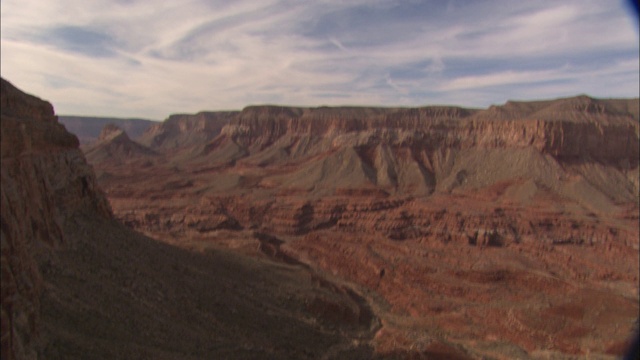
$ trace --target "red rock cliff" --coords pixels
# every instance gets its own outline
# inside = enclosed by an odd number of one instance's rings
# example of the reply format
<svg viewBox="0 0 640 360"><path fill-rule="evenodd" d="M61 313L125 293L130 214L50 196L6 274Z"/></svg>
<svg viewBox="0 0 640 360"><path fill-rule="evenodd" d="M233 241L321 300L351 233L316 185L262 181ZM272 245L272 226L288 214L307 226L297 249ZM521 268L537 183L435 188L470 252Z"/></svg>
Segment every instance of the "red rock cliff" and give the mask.
<svg viewBox="0 0 640 360"><path fill-rule="evenodd" d="M254 150L257 143L260 150L272 144L289 145L302 137L342 139L340 143L349 142L356 146L383 143L395 146L418 146L430 148L468 148L477 146L486 147L521 148L533 146L540 151L560 157L588 158L607 161L624 159L632 163L638 163L638 120L637 99L621 100L603 100L580 96L573 98L534 102L509 102L502 106L493 106L486 110L478 110L453 107L431 107L407 109L381 108L301 108L270 106L255 106L247 107L222 129L222 136L229 138L241 146ZM283 137L290 137L283 142Z"/></svg>
<svg viewBox="0 0 640 360"><path fill-rule="evenodd" d="M101 192L97 189L92 168L86 164L84 157L78 148L78 139L58 123L51 104L24 93L2 78L1 83L1 148L2 254L1 333L2 359L33 359L37 357L37 344L39 309L39 297L42 290L42 282L35 256L65 242L62 224L79 212L105 217L112 217L110 207Z"/></svg>

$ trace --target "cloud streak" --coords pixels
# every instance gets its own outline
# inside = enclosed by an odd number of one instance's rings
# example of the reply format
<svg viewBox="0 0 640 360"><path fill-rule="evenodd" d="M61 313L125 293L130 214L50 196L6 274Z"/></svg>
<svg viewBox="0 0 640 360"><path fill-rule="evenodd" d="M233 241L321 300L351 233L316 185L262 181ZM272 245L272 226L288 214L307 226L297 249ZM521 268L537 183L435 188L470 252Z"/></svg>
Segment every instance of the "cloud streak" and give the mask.
<svg viewBox="0 0 640 360"><path fill-rule="evenodd" d="M390 106L394 105L415 106L439 103L484 106L514 98L550 98L584 93L604 97L638 97L638 35L622 4L598 1L564 1L515 2L506 0L474 1L347 1L329 0L310 2L288 0L242 1L216 1L194 0L185 2L126 0L65 1L3 0L0 27L2 75L22 88L52 101L58 113L163 118L171 113L221 109L238 109L250 104L273 103L300 105L331 105L348 104Z"/></svg>

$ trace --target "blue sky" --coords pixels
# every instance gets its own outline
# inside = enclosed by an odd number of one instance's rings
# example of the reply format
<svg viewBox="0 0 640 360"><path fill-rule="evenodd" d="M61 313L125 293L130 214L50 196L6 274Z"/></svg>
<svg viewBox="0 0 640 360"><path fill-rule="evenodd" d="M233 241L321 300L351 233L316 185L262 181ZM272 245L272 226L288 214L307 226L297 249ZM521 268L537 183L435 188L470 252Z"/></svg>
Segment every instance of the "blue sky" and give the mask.
<svg viewBox="0 0 640 360"><path fill-rule="evenodd" d="M284 0L238 1L186 0L182 1L112 0L3 0L0 4L1 76L20 88L52 102L58 114L68 114L163 119L172 113L208 110L240 109L249 104L415 106L442 104L483 107L512 100L545 99L585 94L597 97L638 97L640 92L638 28L624 1L599 0L531 1L497 0L401 0Z"/></svg>

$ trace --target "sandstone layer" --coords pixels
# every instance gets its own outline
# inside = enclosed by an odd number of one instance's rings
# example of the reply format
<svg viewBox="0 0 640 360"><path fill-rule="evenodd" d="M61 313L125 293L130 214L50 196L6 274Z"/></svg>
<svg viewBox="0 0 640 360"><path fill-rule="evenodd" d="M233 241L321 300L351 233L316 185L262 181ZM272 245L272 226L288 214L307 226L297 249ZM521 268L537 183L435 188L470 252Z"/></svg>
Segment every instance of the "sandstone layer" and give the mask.
<svg viewBox="0 0 640 360"><path fill-rule="evenodd" d="M156 126L143 140L159 134L173 140L170 147L144 140L159 156L138 167L98 162L94 163L116 216L129 226L160 240L195 249L224 246L238 251L311 267L331 277L356 284L383 323L373 342L377 353L393 356L454 356L474 358L559 358L594 354L605 357L621 353L638 317L638 100L609 100L581 97L533 102L511 102L484 110L453 107L395 108L302 108L275 106L251 106L238 113L219 113L220 131L186 125L178 129L172 120Z"/></svg>

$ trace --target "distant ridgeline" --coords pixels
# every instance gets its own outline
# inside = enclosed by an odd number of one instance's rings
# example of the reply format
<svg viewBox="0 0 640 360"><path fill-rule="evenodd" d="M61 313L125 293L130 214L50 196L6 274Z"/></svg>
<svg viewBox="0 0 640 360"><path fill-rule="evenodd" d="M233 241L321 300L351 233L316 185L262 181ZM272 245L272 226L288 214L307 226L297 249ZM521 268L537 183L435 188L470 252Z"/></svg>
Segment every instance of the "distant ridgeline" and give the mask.
<svg viewBox="0 0 640 360"><path fill-rule="evenodd" d="M117 118L95 117L62 115L58 116L59 122L65 125L66 129L77 136L81 144L87 144L97 140L103 127L109 124L114 124L126 131L128 135L135 138L143 134L146 129L157 122L152 120L131 118L129 119Z"/></svg>

